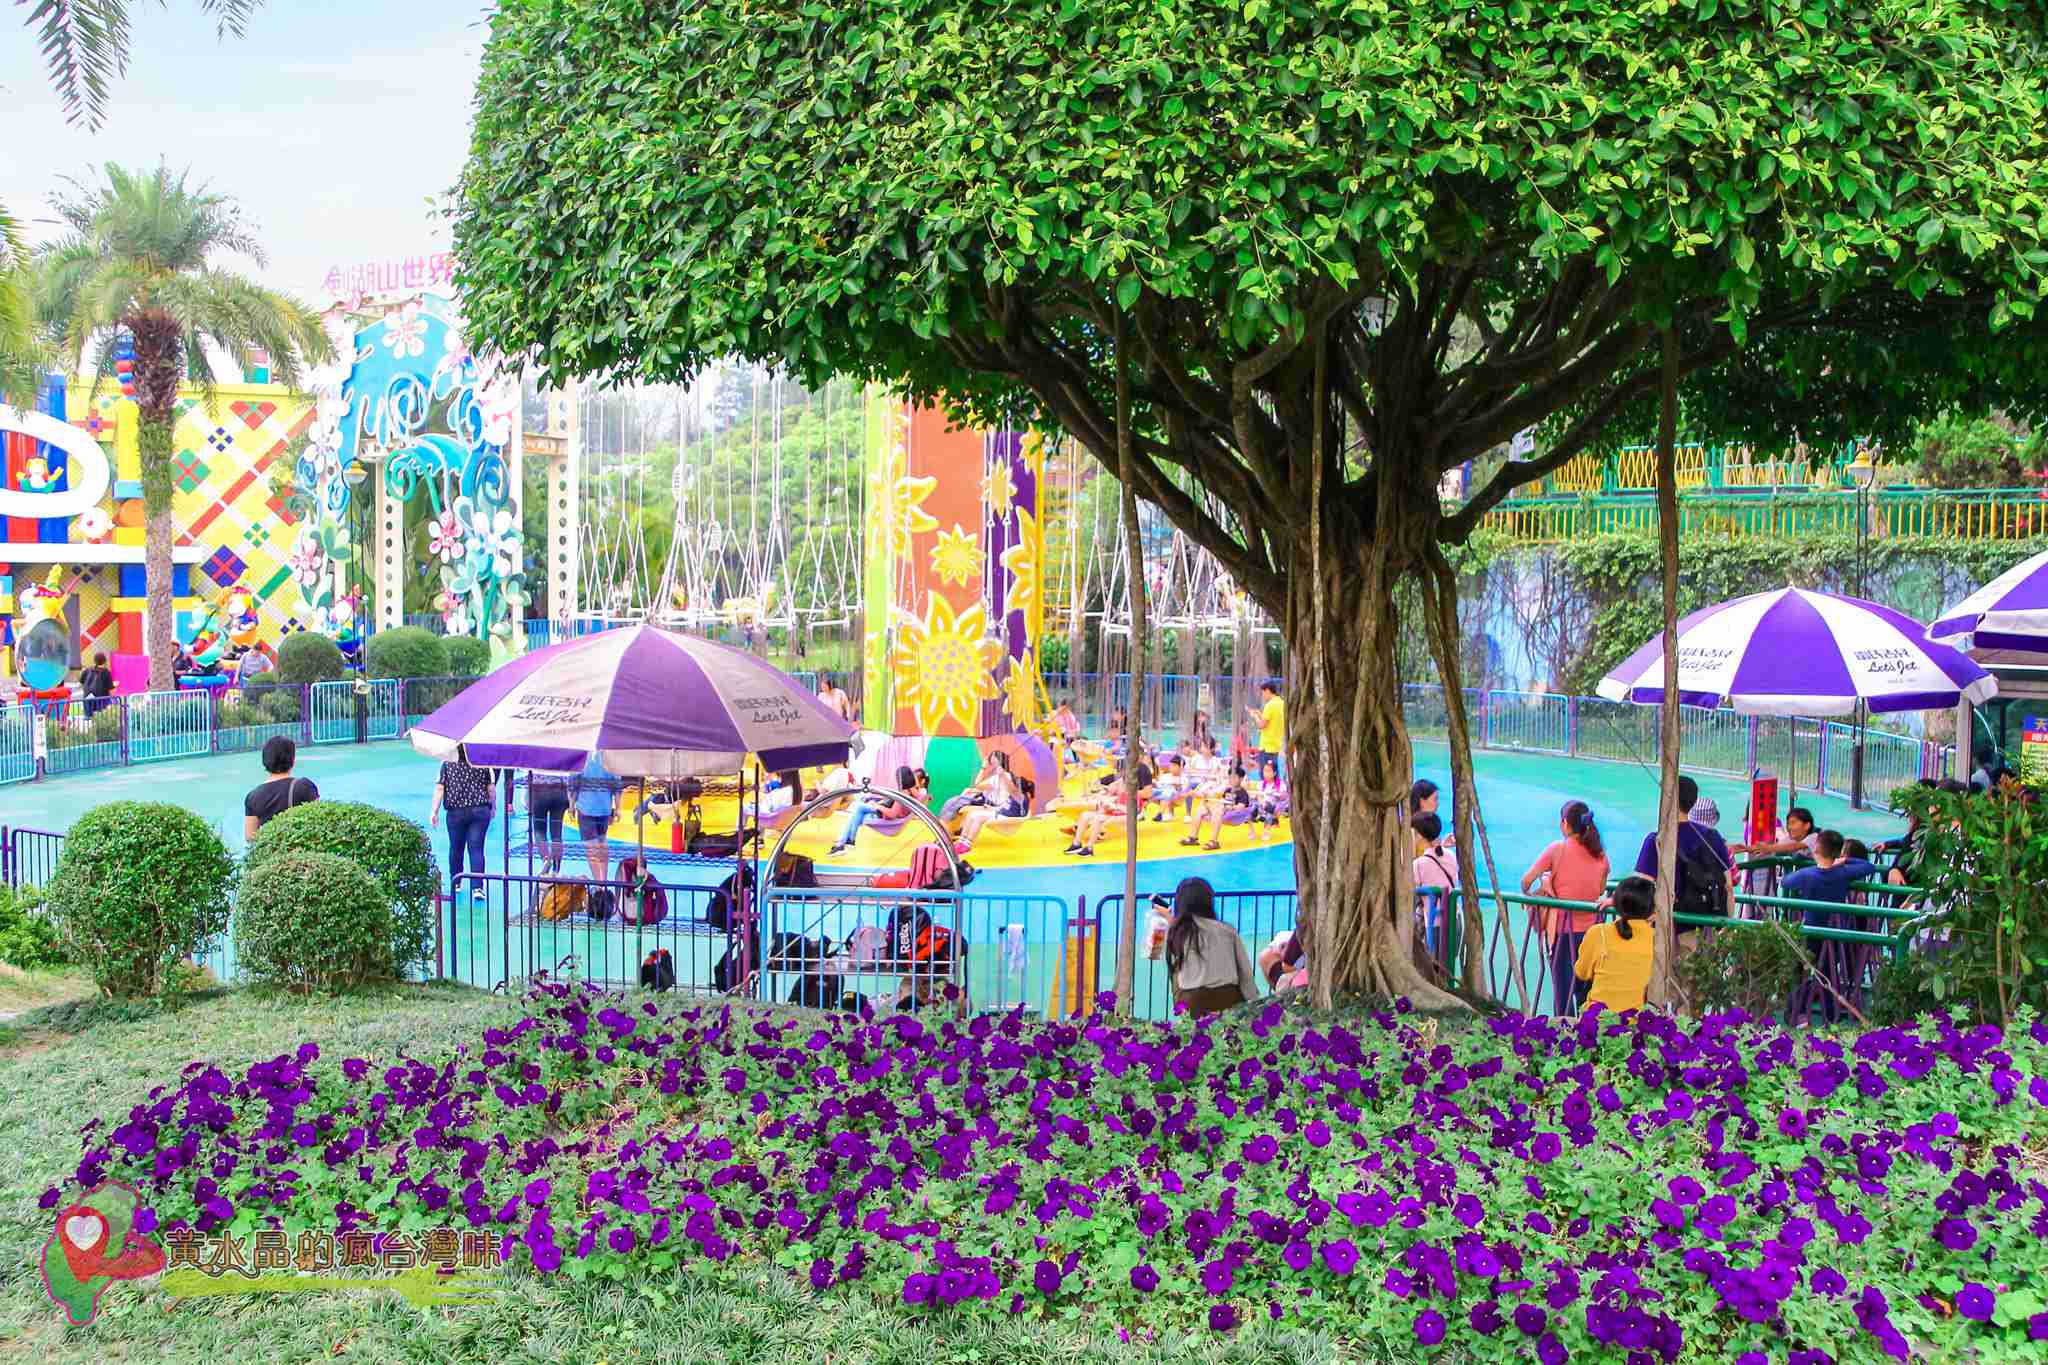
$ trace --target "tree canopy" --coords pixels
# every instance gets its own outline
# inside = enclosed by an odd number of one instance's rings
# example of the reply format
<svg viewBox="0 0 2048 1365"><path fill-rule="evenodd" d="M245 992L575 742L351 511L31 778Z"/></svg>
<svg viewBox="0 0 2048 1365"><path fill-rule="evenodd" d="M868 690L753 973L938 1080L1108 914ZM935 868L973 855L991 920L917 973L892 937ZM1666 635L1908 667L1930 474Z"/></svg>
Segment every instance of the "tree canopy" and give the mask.
<svg viewBox="0 0 2048 1365"><path fill-rule="evenodd" d="M495 17L455 224L466 310L480 336L564 371L674 380L729 352L900 383L980 409L1059 421L1100 453L1113 444L1105 325L1119 307L1131 318L1140 491L1189 527L1272 605L1288 532L1300 529L1305 336L1331 337L1330 382L1371 459L1339 465L1327 486L1368 528L1377 469L1395 451L1431 475L1550 419L1542 457L1512 462L1443 528L1455 540L1497 496L1588 443L1655 384L1654 328L1679 328L1691 417L1737 427L1894 433L1920 411L1989 394L2029 405L2043 273L2043 21L2037 9L1992 3L1775 4L1725 0L1621 8L1598 3L1169 3L1129 0L1026 6L963 0L842 8L812 0L714 0L655 18L627 0L512 0ZM1220 525L1173 484L1187 470L1237 512Z"/></svg>

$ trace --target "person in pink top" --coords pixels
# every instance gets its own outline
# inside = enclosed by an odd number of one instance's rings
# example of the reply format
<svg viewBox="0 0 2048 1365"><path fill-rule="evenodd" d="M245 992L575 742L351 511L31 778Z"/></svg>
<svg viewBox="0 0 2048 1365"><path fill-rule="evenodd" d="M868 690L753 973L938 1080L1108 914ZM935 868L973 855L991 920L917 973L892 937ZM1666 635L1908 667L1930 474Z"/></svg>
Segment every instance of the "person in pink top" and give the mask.
<svg viewBox="0 0 2048 1365"><path fill-rule="evenodd" d="M1416 855L1413 864L1415 882L1425 913L1425 941L1432 954L1438 951L1450 893L1457 887L1459 879L1456 853L1444 844L1442 819L1434 811L1424 811L1410 817Z"/></svg>
<svg viewBox="0 0 2048 1365"><path fill-rule="evenodd" d="M1546 848L1522 878L1523 893L1594 904L1604 898L1611 869L1592 810L1583 800L1567 801L1560 812L1560 838ZM1547 908L1536 911L1537 925L1549 947L1554 1014L1576 1016L1582 1008L1588 983L1578 981L1574 969L1581 941L1599 920L1594 912Z"/></svg>

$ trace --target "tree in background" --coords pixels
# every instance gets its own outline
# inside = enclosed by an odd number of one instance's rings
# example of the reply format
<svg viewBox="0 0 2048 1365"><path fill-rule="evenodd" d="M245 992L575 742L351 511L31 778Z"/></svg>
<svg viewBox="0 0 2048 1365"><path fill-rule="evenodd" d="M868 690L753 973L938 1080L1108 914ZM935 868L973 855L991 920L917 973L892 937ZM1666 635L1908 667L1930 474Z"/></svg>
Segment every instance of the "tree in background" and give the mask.
<svg viewBox="0 0 2048 1365"><path fill-rule="evenodd" d="M1482 8L1456 3L1162 5L1140 0L1019 6L962 0L824 14L790 0L707 0L671 26L615 0L522 0L495 12L454 229L466 310L478 339L568 374L678 380L729 354L790 364L812 385L835 373L882 380L981 420L1056 423L1114 469L1119 385L1130 389L1130 479L1282 624L1298 685L1289 710L1297 864L1317 998L1351 985L1448 1005L1412 962L1410 842L1402 802L1412 765L1395 670L1402 591L1416 592L1447 689L1460 847L1474 852L1469 743L1458 680L1454 574L1447 556L1503 497L1650 415L1666 332L1689 423L1702 439L1894 437L1942 406L2040 407L2043 159L2044 20L2039 11L1947 0L1910 26L1852 7ZM1540 452L1506 460L1456 508L1440 502L1441 476L1536 426ZM1474 857L1466 857L1467 981L1483 980Z"/></svg>
<svg viewBox="0 0 2048 1365"><path fill-rule="evenodd" d="M62 335L64 356L95 355L91 363L101 379L109 372L113 341L123 333L132 341L145 514L146 630L152 690L173 688L169 643L174 639L172 587L172 450L180 382L210 386L213 375L202 345L209 343L245 373L258 350L267 353L275 382L296 388L306 365L329 358L331 346L315 315L297 300L219 266L216 257L234 252L264 264L264 255L232 200L161 166L152 172L133 172L109 162L101 185L79 185L55 206L70 235L38 256L37 305L43 317Z"/></svg>
<svg viewBox="0 0 2048 1365"><path fill-rule="evenodd" d="M2014 488L2032 485L2042 479L2043 448L2040 434L2027 434L1996 415L1971 416L1949 411L1919 426L1908 449L1925 479L1933 487L1949 489Z"/></svg>
<svg viewBox="0 0 2048 1365"><path fill-rule="evenodd" d="M0 399L24 405L33 400L45 356L33 320L29 269L29 255L19 223L0 207Z"/></svg>
<svg viewBox="0 0 2048 1365"><path fill-rule="evenodd" d="M126 0L21 0L29 9L24 23L35 31L53 85L70 120L97 129L105 118L112 82L127 71L131 6ZM198 0L200 10L216 17L219 37L241 37L250 16L262 6L262 0Z"/></svg>

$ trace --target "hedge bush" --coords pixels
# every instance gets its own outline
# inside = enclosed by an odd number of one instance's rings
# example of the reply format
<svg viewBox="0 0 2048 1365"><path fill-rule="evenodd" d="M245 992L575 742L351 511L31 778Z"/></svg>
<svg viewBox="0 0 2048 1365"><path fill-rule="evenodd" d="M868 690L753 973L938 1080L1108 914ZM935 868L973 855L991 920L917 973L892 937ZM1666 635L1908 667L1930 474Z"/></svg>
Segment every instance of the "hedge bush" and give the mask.
<svg viewBox="0 0 2048 1365"><path fill-rule="evenodd" d="M63 965L68 959L54 926L43 908L43 895L38 889L30 887L16 888L0 887L0 962L26 971Z"/></svg>
<svg viewBox="0 0 2048 1365"><path fill-rule="evenodd" d="M310 852L339 856L369 874L393 903L389 960L391 973L401 975L426 961L432 948L439 874L426 830L413 821L364 803L322 801L289 809L266 823L246 853L244 876L253 876L273 859L289 853Z"/></svg>
<svg viewBox="0 0 2048 1365"><path fill-rule="evenodd" d="M96 806L73 825L44 896L53 925L72 958L90 967L100 989L113 996L160 995L171 982L173 969L228 926L236 870L222 839L205 821L181 807L165 803L122 801Z"/></svg>
<svg viewBox="0 0 2048 1365"><path fill-rule="evenodd" d="M368 676L375 678L411 678L447 676L450 671L450 654L442 639L421 627L410 626L381 631L371 637L365 647L365 669Z"/></svg>
<svg viewBox="0 0 2048 1365"><path fill-rule="evenodd" d="M447 637L443 641L448 657L448 673L453 676L474 677L488 672L491 666L491 648L488 642L475 636L456 635Z"/></svg>
<svg viewBox="0 0 2048 1365"><path fill-rule="evenodd" d="M272 854L242 880L234 917L240 965L259 981L297 989L356 986L395 975L392 956L398 934L393 899L367 870L349 859L328 853L294 849Z"/></svg>
<svg viewBox="0 0 2048 1365"><path fill-rule="evenodd" d="M339 647L331 638L311 632L298 632L284 637L278 648L278 664L271 676L278 682L298 685L337 680L346 674L346 666Z"/></svg>
<svg viewBox="0 0 2048 1365"><path fill-rule="evenodd" d="M1695 1013L1701 1016L1737 1009L1761 1018L1771 1018L1781 1010L1793 988L1809 974L1809 959L1796 939L1797 925L1732 925L1706 933L1698 948L1674 966Z"/></svg>

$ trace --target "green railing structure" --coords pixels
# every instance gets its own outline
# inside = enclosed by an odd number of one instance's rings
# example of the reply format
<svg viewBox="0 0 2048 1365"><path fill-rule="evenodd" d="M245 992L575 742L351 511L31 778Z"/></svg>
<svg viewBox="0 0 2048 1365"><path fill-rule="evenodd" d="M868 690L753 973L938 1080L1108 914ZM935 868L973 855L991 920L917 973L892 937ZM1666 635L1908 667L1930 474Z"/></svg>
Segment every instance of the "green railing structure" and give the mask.
<svg viewBox="0 0 2048 1365"><path fill-rule="evenodd" d="M2019 540L2048 534L2048 499L2040 487L1959 491L1888 487L1867 494L1870 538L1939 537L1966 540ZM1742 490L1696 488L1682 492L1678 506L1682 535L1718 534L1736 537L1794 537L1856 530L1863 497L1855 491L1770 488ZM1579 490L1517 496L1506 499L1483 519L1485 528L1520 543L1557 543L1588 536L1656 531L1656 501L1650 492Z"/></svg>

